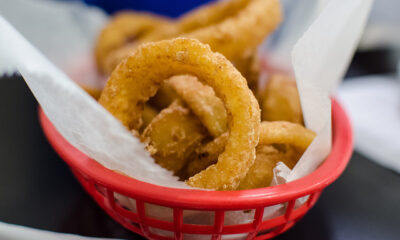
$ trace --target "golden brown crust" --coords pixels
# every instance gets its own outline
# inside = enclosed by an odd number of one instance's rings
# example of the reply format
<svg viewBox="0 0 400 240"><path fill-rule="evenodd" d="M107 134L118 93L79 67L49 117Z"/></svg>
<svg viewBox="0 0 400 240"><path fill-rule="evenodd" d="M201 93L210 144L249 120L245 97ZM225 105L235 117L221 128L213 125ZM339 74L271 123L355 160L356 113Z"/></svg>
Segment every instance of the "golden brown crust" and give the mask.
<svg viewBox="0 0 400 240"><path fill-rule="evenodd" d="M145 129L141 137L142 141L147 144L147 149L158 164L165 168L174 172L175 173L181 169L185 165L189 155L200 145L202 139L204 139L208 134L198 119L178 100L173 102L170 106L162 110L151 122Z"/></svg>
<svg viewBox="0 0 400 240"><path fill-rule="evenodd" d="M102 89L95 88L82 85L81 84L81 88L96 100L99 99L100 95L101 95Z"/></svg>
<svg viewBox="0 0 400 240"><path fill-rule="evenodd" d="M233 17L235 15L248 4L252 0L232 0L226 1L215 1L199 7L183 15L179 18L177 23L177 27L181 33L185 33L190 32L197 29L202 28L219 23L229 17Z"/></svg>
<svg viewBox="0 0 400 240"><path fill-rule="evenodd" d="M220 154L224 151L225 145L228 138L228 132L223 134L195 150L195 151L190 157L187 165L181 174L182 178L186 180L188 178L200 172L205 169L209 166L216 163Z"/></svg>
<svg viewBox="0 0 400 240"><path fill-rule="evenodd" d="M127 43L136 41L157 28L170 23L170 20L167 18L148 13L129 11L124 11L115 15L109 23L104 27L99 36L95 48L95 57L97 65L102 73L113 71L109 67L110 64L107 59L110 53L126 45Z"/></svg>
<svg viewBox="0 0 400 240"><path fill-rule="evenodd" d="M144 104L157 90L164 80L174 75L187 74L194 75L202 82L212 87L217 95L224 103L229 118L229 137L223 153L219 156L217 164L211 166L187 180L187 184L196 187L220 190L234 190L246 175L255 158L255 147L258 143L260 119L260 112L258 104L254 96L247 86L247 82L226 58L220 54L212 52L209 47L194 39L179 38L144 44L140 47L130 56L119 64L111 75L98 102L102 105L128 128L138 129L140 125L141 114Z"/></svg>
<svg viewBox="0 0 400 240"><path fill-rule="evenodd" d="M267 85L265 91L262 97L262 119L265 121L287 121L296 123L303 124L303 119L302 112L299 95L296 84L293 78L286 75L282 75L276 74L269 77Z"/></svg>
<svg viewBox="0 0 400 240"><path fill-rule="evenodd" d="M212 50L220 53L233 62L237 59L240 59L250 53L254 52L255 48L277 27L281 20L282 16L279 0L251 0L243 9L233 16L229 17L218 23L207 27L201 28L183 35L184 36L197 39L204 43L209 44Z"/></svg>
<svg viewBox="0 0 400 240"><path fill-rule="evenodd" d="M160 110L169 106L174 100L179 99L180 99L180 97L175 90L168 80L166 80L160 87L157 92L156 95L149 99L149 104Z"/></svg>
<svg viewBox="0 0 400 240"><path fill-rule="evenodd" d="M301 149L304 151L312 142L316 135L312 130L310 130L299 124L283 121L278 121L272 122L262 121L260 128L260 136L259 145L282 144L288 144Z"/></svg>
<svg viewBox="0 0 400 240"><path fill-rule="evenodd" d="M228 1L219 1L213 4L204 6L185 15L179 20L171 26L159 28L151 34L142 38L142 42L154 41L178 36L198 39L202 42L210 45L211 49L222 54L231 61L240 64L243 58L247 58L255 52L258 45L277 27L281 20L282 16L282 12L280 4L278 0L232 0ZM137 46L131 45L119 49L110 55L111 60L108 61L108 66L104 68L111 70L124 58L130 55Z"/></svg>
<svg viewBox="0 0 400 240"><path fill-rule="evenodd" d="M150 123L157 115L158 113L158 111L149 105L147 104L145 104L142 115L142 125L140 129L140 132L142 132Z"/></svg>
<svg viewBox="0 0 400 240"><path fill-rule="evenodd" d="M227 117L225 108L223 102L219 98L215 96L214 90L210 87L201 83L196 77L188 75L182 75L180 76L175 76L169 79L168 82L173 88L176 92L183 100L208 130L210 134L214 137L218 137L219 136L227 131Z"/></svg>
<svg viewBox="0 0 400 240"><path fill-rule="evenodd" d="M246 177L245 183L241 184L242 187L248 187L254 183L257 183L259 187L269 183L268 179L272 178L272 170L278 161L284 162L288 167L292 168L303 153L312 142L316 135L315 133L299 124L287 122L279 121L277 122L262 122L260 126L260 139L257 148L255 165L249 171ZM184 171L181 175L185 177L192 176L216 162L219 154L223 152L227 137L227 132L212 141L198 148L191 157ZM279 154L271 154L272 145L275 152L279 152ZM252 177L253 173L256 176ZM260 165L267 164L264 166Z"/></svg>
<svg viewBox="0 0 400 240"><path fill-rule="evenodd" d="M271 181L273 177L273 169L276 165L276 163L284 158L284 154L280 152L272 146L265 145L257 147L256 159L245 178L241 182L238 188L238 190L257 188L269 186Z"/></svg>

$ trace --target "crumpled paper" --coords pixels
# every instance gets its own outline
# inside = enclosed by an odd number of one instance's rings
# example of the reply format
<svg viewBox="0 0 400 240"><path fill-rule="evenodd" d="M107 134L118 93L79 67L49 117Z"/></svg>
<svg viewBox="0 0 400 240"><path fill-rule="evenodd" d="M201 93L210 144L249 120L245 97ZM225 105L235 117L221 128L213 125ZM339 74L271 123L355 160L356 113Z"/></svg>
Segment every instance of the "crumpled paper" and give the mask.
<svg viewBox="0 0 400 240"><path fill-rule="evenodd" d="M60 133L75 147L87 155L95 159L104 166L110 169L119 171L136 179L164 186L180 188L188 188L188 186L181 182L170 172L155 163L138 139L134 137L123 125L102 107L67 76L38 51L0 16L0 30L1 34L0 41L1 63L18 69L48 117Z"/></svg>
<svg viewBox="0 0 400 240"><path fill-rule="evenodd" d="M145 150L143 145L135 138L114 118L82 90L64 73L60 71L17 33L4 19L0 19L0 52L0 69L8 69L17 68L21 73L45 112L56 128L71 144L109 169L116 170L136 179L163 186L179 188L189 188L170 173L156 164ZM274 171L276 184L294 180L306 175L315 170L329 153L331 145L331 112L329 96L339 83L354 51L363 29L373 0L329 0L319 2L316 12L310 19L312 24L295 45L291 54L292 66L299 90L306 126L319 134L291 172L280 163ZM76 63L61 67L72 77L77 69L89 71L88 76L95 76L92 69L81 66L93 66L93 60L89 54L93 45L77 54ZM226 220L237 224L252 219L252 212L246 213L241 211L238 215L227 213ZM301 32L294 34L286 34L291 40L280 39L288 46L280 46L280 52L290 56L287 52L296 36L300 36ZM266 208L264 219L281 213L283 204ZM149 207L149 215L156 214L161 217L169 216L155 207ZM117 199L134 208L135 206L131 199L125 199L119 195ZM51 36L55 33L47 29L41 33ZM99 29L88 34L88 39L93 39L93 33ZM202 216L200 220L208 221L209 216ZM67 45L59 51L68 51ZM25 4L29 0L16 0ZM71 27L70 34L75 34L75 30ZM85 74L75 74L79 76L85 76ZM199 219L189 217L185 219Z"/></svg>
<svg viewBox="0 0 400 240"><path fill-rule="evenodd" d="M342 79L359 42L369 14L373 1L371 0L355 0L351 1L341 0L331 0L326 6L319 16L295 45L292 52L292 63L300 96L304 119L306 126L317 133L317 137L305 152L288 177L288 181L292 181L308 174L316 169L322 162L330 151L331 145L331 106L329 97L335 91Z"/></svg>

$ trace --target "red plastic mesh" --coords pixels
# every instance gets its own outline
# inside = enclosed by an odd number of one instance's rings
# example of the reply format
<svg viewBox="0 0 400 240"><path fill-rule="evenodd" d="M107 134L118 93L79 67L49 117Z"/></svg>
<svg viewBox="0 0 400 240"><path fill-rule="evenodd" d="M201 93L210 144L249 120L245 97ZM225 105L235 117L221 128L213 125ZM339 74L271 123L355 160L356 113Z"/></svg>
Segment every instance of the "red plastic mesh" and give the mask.
<svg viewBox="0 0 400 240"><path fill-rule="evenodd" d="M225 212L230 210L218 210L214 211L214 225L201 225L187 224L183 223L183 211L188 209L178 208L170 206L165 206L173 209L173 222L168 222L153 218L146 215L145 201L136 199L136 212L127 209L116 201L114 193L112 190L92 181L78 172L73 171L76 176L86 190L103 209L115 220L128 229L149 239L166 240L183 240L185 234L196 234L209 235L211 240L220 240L223 235L240 234L247 234L246 239L254 239L259 240L272 238L284 232L294 225L315 204L321 193L321 191L314 192L310 194L308 200L302 205L296 208L296 198L286 202L285 214L268 220L263 220L265 206L254 209L254 222L235 225L224 225ZM159 235L159 232L150 231L150 229L159 229L172 232L174 236L167 236ZM249 209L242 209L248 211ZM212 211L211 209L206 211Z"/></svg>

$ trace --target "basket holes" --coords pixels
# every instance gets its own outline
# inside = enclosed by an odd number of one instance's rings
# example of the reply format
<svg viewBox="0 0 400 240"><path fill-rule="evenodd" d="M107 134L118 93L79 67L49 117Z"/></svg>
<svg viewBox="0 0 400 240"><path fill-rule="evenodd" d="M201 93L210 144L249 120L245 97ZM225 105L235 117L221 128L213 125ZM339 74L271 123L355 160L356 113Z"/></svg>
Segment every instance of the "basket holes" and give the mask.
<svg viewBox="0 0 400 240"><path fill-rule="evenodd" d="M214 221L215 215L214 211L206 211L188 210L184 210L183 213L183 224L203 225L211 226L214 225Z"/></svg>
<svg viewBox="0 0 400 240"><path fill-rule="evenodd" d="M318 199L322 193L322 190L312 193L307 201L307 203L308 207L310 207L315 204Z"/></svg>
<svg viewBox="0 0 400 240"><path fill-rule="evenodd" d="M296 203L294 209L298 209L299 208L305 204L309 204L312 203L308 200L311 200L312 202L312 198L309 197L312 195L306 195L306 196L298 198L296 201Z"/></svg>
<svg viewBox="0 0 400 240"><path fill-rule="evenodd" d="M106 189L105 187L98 184L94 183L94 186L95 190L103 196L107 195L106 194Z"/></svg>
<svg viewBox="0 0 400 240"><path fill-rule="evenodd" d="M257 233L256 237L262 236L273 232L279 228L281 226L277 226L279 227L276 227L269 229L262 230Z"/></svg>
<svg viewBox="0 0 400 240"><path fill-rule="evenodd" d="M264 221L275 218L279 216L285 215L284 214L286 210L286 203L284 204L279 204L265 207L264 210L263 216L262 220Z"/></svg>
<svg viewBox="0 0 400 240"><path fill-rule="evenodd" d="M169 222L173 222L173 209L171 208L159 205L157 205L149 203L145 203L144 206L145 206L146 214L147 217L155 219Z"/></svg>
<svg viewBox="0 0 400 240"><path fill-rule="evenodd" d="M292 200L288 202L286 206L285 218L288 220L289 220L293 217L292 216L296 202L298 200Z"/></svg>
<svg viewBox="0 0 400 240"><path fill-rule="evenodd" d="M186 240L210 240L212 239L212 235L208 235L192 234L184 233L183 235L183 239Z"/></svg>
<svg viewBox="0 0 400 240"><path fill-rule="evenodd" d="M240 234L233 234L223 235L221 236L221 240L246 240L248 235L247 233L244 233Z"/></svg>
<svg viewBox="0 0 400 240"><path fill-rule="evenodd" d="M168 237L174 239L174 232L161 229L152 227L149 227L149 229L150 233L158 235L164 237Z"/></svg>
<svg viewBox="0 0 400 240"><path fill-rule="evenodd" d="M140 230L140 225L139 224L128 219L123 220L128 224L132 226L138 230L139 232Z"/></svg>
<svg viewBox="0 0 400 240"><path fill-rule="evenodd" d="M230 211L226 211L225 213L224 224L225 226L230 225L235 225L251 223L254 221L255 214L255 210L253 209L247 209L249 210Z"/></svg>
<svg viewBox="0 0 400 240"><path fill-rule="evenodd" d="M128 197L119 193L115 192L114 193L115 204L124 209L132 212L137 213L136 206L136 200Z"/></svg>

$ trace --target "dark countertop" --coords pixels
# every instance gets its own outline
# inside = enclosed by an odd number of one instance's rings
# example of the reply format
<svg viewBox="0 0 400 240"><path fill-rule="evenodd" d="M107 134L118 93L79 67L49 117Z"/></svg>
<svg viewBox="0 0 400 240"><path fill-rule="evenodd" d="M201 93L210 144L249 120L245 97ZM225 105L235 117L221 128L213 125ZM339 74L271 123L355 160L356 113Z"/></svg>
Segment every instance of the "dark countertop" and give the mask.
<svg viewBox="0 0 400 240"><path fill-rule="evenodd" d="M54 231L101 237L111 237L131 239L142 239L125 230L105 214L83 190L74 178L66 165L51 148L44 136L39 125L37 115L37 103L22 78L18 77L2 77L0 81L0 171L0 221ZM296 226L276 239L321 239L328 240L351 239L375 240L380 239L390 240L400 239L400 175L377 165L358 153L354 153L351 162L342 176L334 183L326 189L315 206ZM361 71L356 67L352 67L355 76Z"/></svg>

